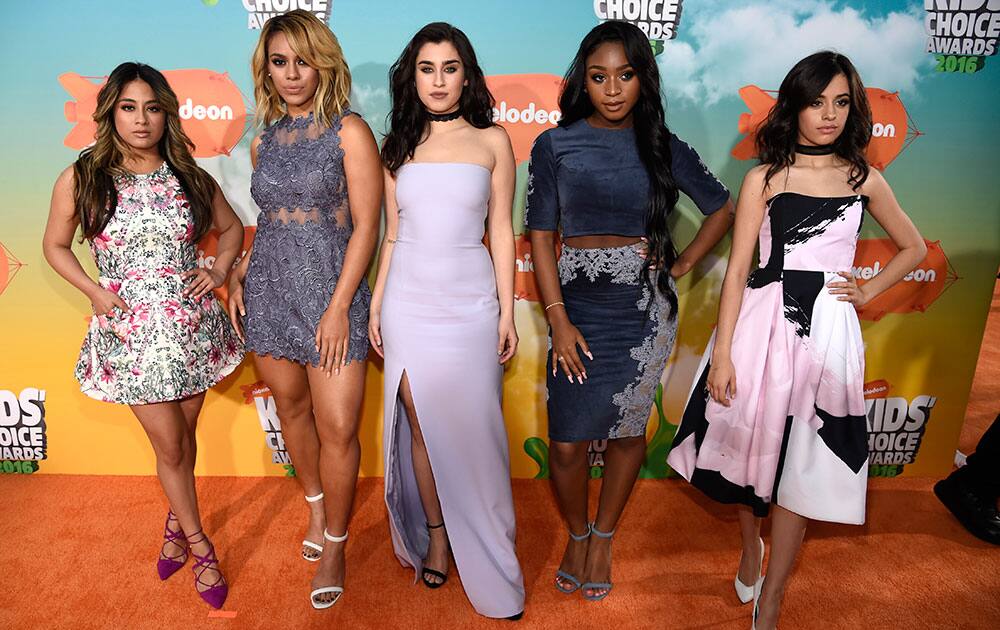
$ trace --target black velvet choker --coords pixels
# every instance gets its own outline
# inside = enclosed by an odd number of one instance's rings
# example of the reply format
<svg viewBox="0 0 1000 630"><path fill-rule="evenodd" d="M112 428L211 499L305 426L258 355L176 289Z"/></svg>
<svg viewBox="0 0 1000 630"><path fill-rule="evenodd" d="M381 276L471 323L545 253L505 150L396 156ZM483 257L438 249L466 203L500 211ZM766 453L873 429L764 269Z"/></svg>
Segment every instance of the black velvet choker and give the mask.
<svg viewBox="0 0 1000 630"><path fill-rule="evenodd" d="M454 120L462 116L461 109L456 109L455 111L443 114L436 114L426 110L424 110L429 120L435 122L445 122Z"/></svg>
<svg viewBox="0 0 1000 630"><path fill-rule="evenodd" d="M821 145L810 145L796 144L795 148L795 152L801 154L815 156L828 155L834 153L834 148L833 144Z"/></svg>

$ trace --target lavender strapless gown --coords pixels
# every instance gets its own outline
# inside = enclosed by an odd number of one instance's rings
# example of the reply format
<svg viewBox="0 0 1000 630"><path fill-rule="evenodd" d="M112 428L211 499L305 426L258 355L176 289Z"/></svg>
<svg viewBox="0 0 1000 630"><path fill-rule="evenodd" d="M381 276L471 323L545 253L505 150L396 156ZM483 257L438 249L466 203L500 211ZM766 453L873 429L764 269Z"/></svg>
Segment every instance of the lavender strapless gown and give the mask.
<svg viewBox="0 0 1000 630"><path fill-rule="evenodd" d="M510 479L508 442L501 409L502 372L497 356L499 308L492 260L482 242L492 175L485 167L466 163L408 163L398 171L396 189L399 212L399 226L380 314L385 363L385 492L395 553L402 563L420 573L429 538L411 459L411 431L397 392L401 378L406 372L431 465L454 557L466 594L478 613L490 617L508 617L524 610L523 578L514 548L515 522Z"/></svg>

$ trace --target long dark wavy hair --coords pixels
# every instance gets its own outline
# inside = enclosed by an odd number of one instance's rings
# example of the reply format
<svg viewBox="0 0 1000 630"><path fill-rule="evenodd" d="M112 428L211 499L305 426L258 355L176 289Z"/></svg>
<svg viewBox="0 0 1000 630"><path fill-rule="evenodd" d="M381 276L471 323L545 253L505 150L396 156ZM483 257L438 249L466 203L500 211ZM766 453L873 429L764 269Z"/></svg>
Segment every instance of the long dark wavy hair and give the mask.
<svg viewBox="0 0 1000 630"><path fill-rule="evenodd" d="M872 114L863 84L854 66L846 56L832 51L820 51L800 60L789 72L781 83L775 105L757 132L756 141L757 153L762 164L768 165L765 177L765 189L774 175L793 164L798 136L798 115L819 97L834 77L842 73L848 81L850 93L850 110L842 132L833 144L834 153L851 165L848 182L855 191L866 181L870 168L865 154L872 134Z"/></svg>
<svg viewBox="0 0 1000 630"><path fill-rule="evenodd" d="M116 130L114 117L118 101L125 86L135 80L142 80L151 87L166 116L164 132L158 144L159 152L181 185L193 217L193 240L199 240L211 227L214 183L211 177L197 165L192 155L194 145L181 128L178 100L163 74L150 66L135 62L125 62L116 67L98 94L96 108L93 118L97 124L95 143L82 151L73 166L75 179L74 199L76 212L80 221L82 238L92 240L102 232L116 211L118 194L114 182L114 176L128 174L123 164L131 150Z"/></svg>
<svg viewBox="0 0 1000 630"><path fill-rule="evenodd" d="M595 109L586 90L586 73L587 59L597 47L606 42L620 42L639 82L640 94L632 113L637 150L650 179L649 201L646 216L647 259L642 272L643 281L650 285L650 266L658 270L656 285L671 307L671 317L676 317L677 298L669 283L670 271L677 257L670 235L668 219L678 200L678 189L671 169L670 132L666 124L659 72L647 36L637 27L629 23L617 21L607 21L593 28L584 38L565 76L565 83L559 102L562 117L558 124L564 127L592 115Z"/></svg>
<svg viewBox="0 0 1000 630"><path fill-rule="evenodd" d="M381 151L383 162L393 175L405 162L413 158L416 148L424 139L429 118L416 90L416 67L418 54L423 44L449 42L457 49L467 83L462 92L459 108L463 118L474 127L483 129L494 125L492 112L495 101L486 84L484 73L478 63L473 47L464 32L448 23L437 22L426 25L414 35L390 69L391 105L389 131L384 140Z"/></svg>

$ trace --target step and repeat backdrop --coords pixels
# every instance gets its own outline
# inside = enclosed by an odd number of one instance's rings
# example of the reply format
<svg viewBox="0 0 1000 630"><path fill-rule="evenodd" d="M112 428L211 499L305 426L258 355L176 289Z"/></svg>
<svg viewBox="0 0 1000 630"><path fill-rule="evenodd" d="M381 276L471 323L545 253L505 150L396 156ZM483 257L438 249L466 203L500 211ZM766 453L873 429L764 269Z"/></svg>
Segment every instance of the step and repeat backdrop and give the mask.
<svg viewBox="0 0 1000 630"><path fill-rule="evenodd" d="M516 319L522 346L505 375L504 403L515 477L547 477L545 387L546 327L533 279L530 249L522 225L529 150L536 135L557 123L560 79L584 34L603 19L626 19L648 32L664 81L669 125L737 195L742 176L753 163L752 132L770 109L780 80L797 59L830 47L851 56L866 83L875 116L869 160L885 173L900 202L928 240L929 255L909 276L860 312L866 342L870 475L939 475L950 467L967 402L1000 255L1000 119L996 113L1000 85L1000 0L852 1L808 0L506 0L501 2L370 0L199 0L115 2L96 0L87 3L41 2L6 4L0 11L8 27L0 45L7 72L0 124L0 200L0 469L4 473L154 474L154 459L144 434L126 407L97 402L81 394L72 373L90 313L90 304L46 265L40 247L53 181L93 138L96 94L107 73L125 59L146 62L165 72L181 103L181 116L200 164L216 177L246 226L246 245L252 241L257 212L249 194L253 102L249 60L262 24L280 12L300 7L313 11L339 36L353 75L352 103L380 138L389 108L387 70L411 35L426 22L448 20L466 31L475 47L496 100L495 118L511 135L519 170L514 220L517 241ZM198 473L217 475L294 475L270 393L249 360L209 394L201 419ZM680 331L649 426L645 478L670 476L665 460L701 354L714 327L729 239L680 282ZM382 475L382 365L375 357L369 364L362 426L362 475ZM865 221L853 273L863 283L882 270L895 248L873 220ZM673 229L680 248L694 237L701 214L682 196ZM199 265L213 266L216 241L210 234L199 247ZM591 444L592 475L600 476L605 442ZM94 272L85 246L76 249Z"/></svg>

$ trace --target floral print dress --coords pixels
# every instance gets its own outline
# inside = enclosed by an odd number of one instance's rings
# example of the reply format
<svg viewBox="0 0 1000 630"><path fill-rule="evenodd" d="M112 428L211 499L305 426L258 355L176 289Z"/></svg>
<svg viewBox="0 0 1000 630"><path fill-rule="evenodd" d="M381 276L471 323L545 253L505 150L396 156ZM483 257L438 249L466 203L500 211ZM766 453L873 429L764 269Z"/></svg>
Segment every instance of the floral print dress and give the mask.
<svg viewBox="0 0 1000 630"><path fill-rule="evenodd" d="M194 225L188 201L178 180L166 162L150 174L130 174L114 177L118 196L116 212L102 232L89 244L98 269L100 286L117 294L130 309L124 313L118 309L91 318L75 372L84 393L99 400L125 404L146 404L175 400L203 392L232 372L242 361L244 350L226 315L212 291L197 300L181 295L186 285L180 274L197 267L196 244L192 239Z"/></svg>

